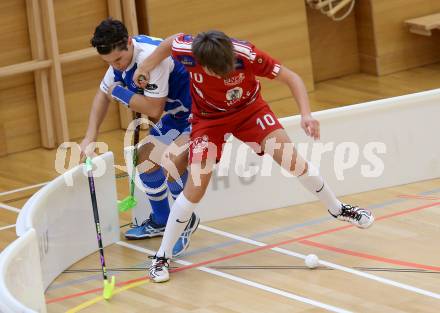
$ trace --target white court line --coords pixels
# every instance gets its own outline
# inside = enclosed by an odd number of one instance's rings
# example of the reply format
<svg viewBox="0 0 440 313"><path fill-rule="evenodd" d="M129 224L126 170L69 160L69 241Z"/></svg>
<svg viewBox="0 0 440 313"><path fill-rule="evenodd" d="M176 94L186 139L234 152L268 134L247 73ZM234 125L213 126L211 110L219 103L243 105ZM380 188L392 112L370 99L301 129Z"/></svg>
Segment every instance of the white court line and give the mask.
<svg viewBox="0 0 440 313"><path fill-rule="evenodd" d="M366 278L385 284L410 291L436 299L440 299L440 294L439 294L409 285L397 282L389 279L363 272L350 268L333 263L321 260L318 261L322 265ZM267 244L226 232L202 225L197 228L226 237L247 243L252 245L259 246L267 246ZM307 257L305 255L281 248L277 247L270 248L270 250L278 252L287 255L303 259Z"/></svg>
<svg viewBox="0 0 440 313"><path fill-rule="evenodd" d="M246 285L278 295L294 300L312 305L332 312L345 313L352 313L350 311L337 307L307 298L296 295L282 290L271 287L255 282L222 272L212 269L205 267L197 267L198 270L212 274L221 277ZM117 244L140 252L149 254L154 256L155 251L150 250L131 244L125 242L119 241ZM172 260L176 263L181 264L185 266L194 264L183 260Z"/></svg>
<svg viewBox="0 0 440 313"><path fill-rule="evenodd" d="M20 209L19 209L15 207L10 206L3 203L0 203L0 208L1 208L11 211L16 212L16 213L20 212Z"/></svg>
<svg viewBox="0 0 440 313"><path fill-rule="evenodd" d="M32 189L46 185L50 181L38 184L25 187L12 190L0 193L0 197L3 196L10 194L16 193L18 192L27 190Z"/></svg>
<svg viewBox="0 0 440 313"><path fill-rule="evenodd" d="M11 225L5 226L4 227L0 227L0 231L15 227L17 225L15 224Z"/></svg>

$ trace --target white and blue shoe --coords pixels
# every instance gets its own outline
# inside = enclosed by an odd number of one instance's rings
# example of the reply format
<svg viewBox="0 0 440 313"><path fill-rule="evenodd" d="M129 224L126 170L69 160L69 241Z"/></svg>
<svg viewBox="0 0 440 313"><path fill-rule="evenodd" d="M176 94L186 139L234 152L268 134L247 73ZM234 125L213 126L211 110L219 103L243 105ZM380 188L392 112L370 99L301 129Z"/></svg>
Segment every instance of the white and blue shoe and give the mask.
<svg viewBox="0 0 440 313"><path fill-rule="evenodd" d="M190 239L192 234L196 231L200 222L200 218L194 213L192 213L191 217L187 224L187 225L177 241L173 248L173 257L175 257L181 255L188 247L190 243Z"/></svg>
<svg viewBox="0 0 440 313"><path fill-rule="evenodd" d="M348 222L360 228L364 229L368 228L372 225L374 221L374 217L370 210L347 204L342 204L341 211L337 216L333 214L329 211L330 214L335 218L339 220Z"/></svg>
<svg viewBox="0 0 440 313"><path fill-rule="evenodd" d="M152 215L140 225L134 225L132 228L125 232L125 238L131 240L150 238L161 236L163 236L163 235L165 231L165 225L159 225L154 222L152 218Z"/></svg>

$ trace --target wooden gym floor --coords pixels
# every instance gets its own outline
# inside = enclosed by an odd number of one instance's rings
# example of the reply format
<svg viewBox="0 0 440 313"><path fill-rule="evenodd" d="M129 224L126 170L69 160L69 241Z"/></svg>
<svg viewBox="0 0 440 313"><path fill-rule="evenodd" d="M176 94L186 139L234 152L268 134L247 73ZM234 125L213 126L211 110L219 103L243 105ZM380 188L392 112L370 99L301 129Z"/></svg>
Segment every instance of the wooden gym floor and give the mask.
<svg viewBox="0 0 440 313"><path fill-rule="evenodd" d="M179 271L173 274L170 282L163 284L153 284L145 280L146 252L159 247L160 239L129 242L123 241L106 249L106 259L109 268L113 269L122 290L109 302L102 301L94 289L102 286L98 256L92 255L78 263L54 282L46 294L49 312L146 312L157 310L165 312L322 312L326 308L338 312L437 312L440 305L440 289L437 284L440 271L440 249L435 240L440 234L438 223L440 212L440 179L342 197L345 202L360 204L374 210L377 221L371 229L360 230L330 219L323 207L317 202L203 224L195 234L189 250L173 267L179 267ZM319 83L310 95L313 109L318 110L436 88L435 82L440 81L440 63L380 77L358 74ZM16 238L14 226L18 210L41 184L58 176L54 169L55 151L37 149L0 158L0 251ZM100 140L108 143L111 150L115 152L115 164L122 164L122 130L103 133ZM270 103L279 117L297 114L291 99L280 99ZM301 255L317 254L327 265L314 270L305 269ZM126 179L117 179L118 194L121 199L128 191ZM130 218L128 212L121 215L121 232L125 231ZM273 245L284 243L274 250L266 247L255 250L262 243Z"/></svg>

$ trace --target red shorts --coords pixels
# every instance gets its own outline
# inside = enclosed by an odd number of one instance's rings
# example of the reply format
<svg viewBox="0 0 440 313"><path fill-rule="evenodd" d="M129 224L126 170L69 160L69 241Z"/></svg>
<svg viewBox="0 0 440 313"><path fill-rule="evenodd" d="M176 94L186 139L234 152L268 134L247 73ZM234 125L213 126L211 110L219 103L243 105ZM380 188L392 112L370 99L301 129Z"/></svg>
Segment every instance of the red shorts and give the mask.
<svg viewBox="0 0 440 313"><path fill-rule="evenodd" d="M266 102L260 96L255 102L242 109L227 116L213 119L206 119L198 117L194 117L191 122L192 126L190 142L190 164L215 157L218 163L222 154L223 145L230 134L244 142L249 144L255 149L272 131L283 128L274 114Z"/></svg>

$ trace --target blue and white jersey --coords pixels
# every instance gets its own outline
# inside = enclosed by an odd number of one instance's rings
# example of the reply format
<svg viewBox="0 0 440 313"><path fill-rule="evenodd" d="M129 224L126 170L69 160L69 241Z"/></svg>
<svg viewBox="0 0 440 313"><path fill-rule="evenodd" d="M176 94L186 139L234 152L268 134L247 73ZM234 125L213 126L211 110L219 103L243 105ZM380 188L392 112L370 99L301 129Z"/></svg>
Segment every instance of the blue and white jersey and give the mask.
<svg viewBox="0 0 440 313"><path fill-rule="evenodd" d="M168 57L149 73L150 79L148 84L144 91L144 95L149 97L156 98L168 97L165 107L166 112L178 118L188 117L191 110L191 101L189 79L189 75L182 64ZM103 92L107 93L109 87L116 82L122 82L130 91L137 92L137 87L133 81L133 75L137 68L137 64L142 63L144 59L148 57L160 43L163 39L142 35L132 37L132 41L134 48L132 61L125 71L119 71L110 66L100 84L100 88Z"/></svg>

